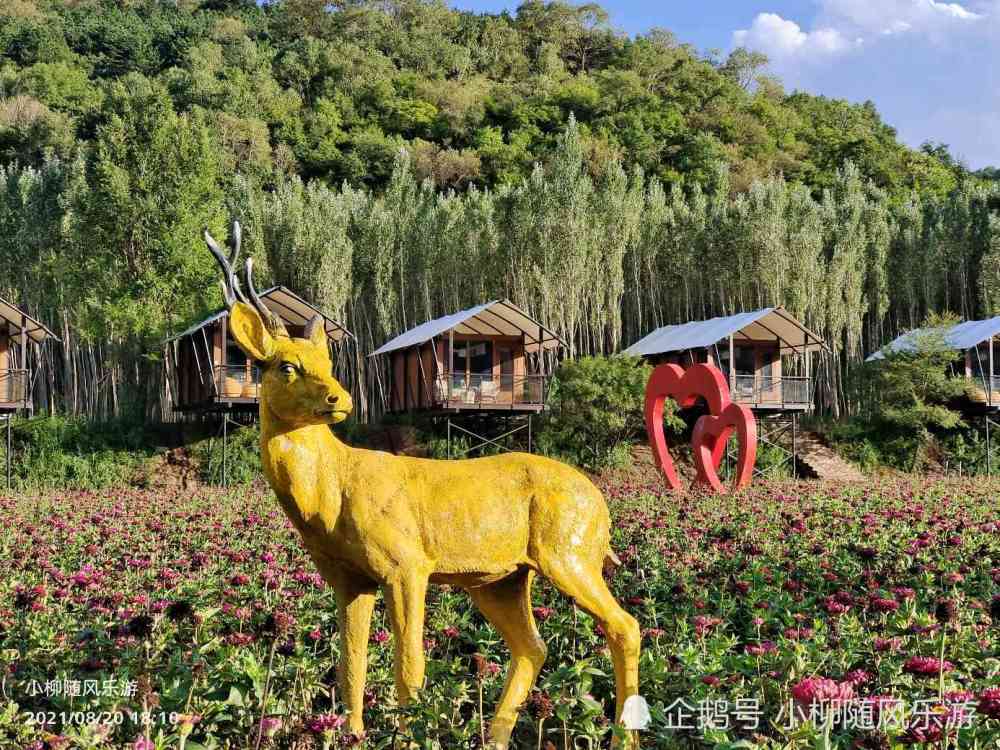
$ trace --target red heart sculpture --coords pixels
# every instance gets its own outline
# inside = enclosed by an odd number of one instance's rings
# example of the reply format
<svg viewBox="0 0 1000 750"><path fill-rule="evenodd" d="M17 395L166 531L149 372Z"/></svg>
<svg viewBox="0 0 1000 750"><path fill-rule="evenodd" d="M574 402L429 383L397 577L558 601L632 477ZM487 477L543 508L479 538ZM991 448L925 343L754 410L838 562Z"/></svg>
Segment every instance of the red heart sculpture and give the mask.
<svg viewBox="0 0 1000 750"><path fill-rule="evenodd" d="M740 404L729 403L719 415L703 415L696 422L692 436L692 446L697 475L697 482L707 484L720 494L726 491L718 476L717 471L723 457L728 439L736 431L740 446L737 469L732 488L737 489L747 485L750 481L756 456L757 437L755 420L750 409Z"/></svg>
<svg viewBox="0 0 1000 750"><path fill-rule="evenodd" d="M656 463L664 475L670 488L676 491L683 490L667 446L663 431L663 408L666 397L672 398L681 408L695 405L699 398L705 399L710 413L698 419L692 437L692 446L697 472L696 483L708 484L717 492L725 491L717 473L729 436L736 430L740 443L740 450L733 488L738 489L749 483L756 456L757 436L755 419L750 409L731 402L728 384L724 375L718 368L705 364L696 364L686 370L675 364L664 364L654 369L646 388L645 411L647 430Z"/></svg>

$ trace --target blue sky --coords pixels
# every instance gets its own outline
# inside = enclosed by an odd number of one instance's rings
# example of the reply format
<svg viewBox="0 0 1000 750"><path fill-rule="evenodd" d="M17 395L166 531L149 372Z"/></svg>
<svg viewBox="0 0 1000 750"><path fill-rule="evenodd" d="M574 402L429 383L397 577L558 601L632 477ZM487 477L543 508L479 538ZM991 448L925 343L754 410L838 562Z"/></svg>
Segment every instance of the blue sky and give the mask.
<svg viewBox="0 0 1000 750"><path fill-rule="evenodd" d="M972 168L1000 164L1000 0L708 0L602 0L616 28L633 35L657 26L671 30L680 39L703 51L714 49L728 51L741 44L766 53L771 60L771 70L784 81L787 90L798 89L854 101L873 100L887 122L898 129L901 139L915 147L927 140L945 143ZM453 7L478 11L514 10L519 3L500 0L452 0Z"/></svg>

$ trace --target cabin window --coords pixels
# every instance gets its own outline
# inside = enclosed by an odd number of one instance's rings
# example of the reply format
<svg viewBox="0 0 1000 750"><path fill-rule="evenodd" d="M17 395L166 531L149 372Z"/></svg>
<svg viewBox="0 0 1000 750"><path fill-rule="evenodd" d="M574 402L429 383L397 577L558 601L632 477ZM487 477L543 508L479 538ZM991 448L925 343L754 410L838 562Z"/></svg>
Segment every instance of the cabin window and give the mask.
<svg viewBox="0 0 1000 750"><path fill-rule="evenodd" d="M239 347L235 343L229 342L227 346L226 357L226 374L238 380L244 380L248 361L247 357Z"/></svg>
<svg viewBox="0 0 1000 750"><path fill-rule="evenodd" d="M457 375L465 374L473 376L488 376L492 379L493 355L492 341L468 341L456 343L452 356L452 371Z"/></svg>
<svg viewBox="0 0 1000 750"><path fill-rule="evenodd" d="M469 370L471 374L475 375L492 377L493 367L493 355L492 342L470 342L469 351Z"/></svg>
<svg viewBox="0 0 1000 750"><path fill-rule="evenodd" d="M755 352L753 347L741 346L736 346L734 351L735 363L735 370L737 375L755 375Z"/></svg>

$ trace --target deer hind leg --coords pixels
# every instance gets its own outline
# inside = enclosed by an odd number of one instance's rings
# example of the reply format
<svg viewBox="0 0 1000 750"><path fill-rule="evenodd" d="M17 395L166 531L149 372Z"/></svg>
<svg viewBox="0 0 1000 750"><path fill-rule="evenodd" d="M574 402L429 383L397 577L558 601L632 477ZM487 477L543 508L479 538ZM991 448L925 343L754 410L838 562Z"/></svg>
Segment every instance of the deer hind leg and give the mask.
<svg viewBox="0 0 1000 750"><path fill-rule="evenodd" d="M563 559L550 559L541 561L540 570L559 590L576 601L579 606L594 617L602 626L606 634L612 657L616 681L616 722L620 722L623 707L628 697L638 694L638 664L641 638L639 625L635 619L622 609L609 590L603 578L601 561L584 561L574 557ZM634 738L630 738L627 747L634 746Z"/></svg>
<svg viewBox="0 0 1000 750"><path fill-rule="evenodd" d="M502 636L511 653L511 660L499 706L490 728L490 749L504 750L509 747L510 737L517 720L518 711L534 684L546 658L546 648L534 622L531 605L531 588L534 572L525 570L495 583L469 590L469 594L478 608Z"/></svg>

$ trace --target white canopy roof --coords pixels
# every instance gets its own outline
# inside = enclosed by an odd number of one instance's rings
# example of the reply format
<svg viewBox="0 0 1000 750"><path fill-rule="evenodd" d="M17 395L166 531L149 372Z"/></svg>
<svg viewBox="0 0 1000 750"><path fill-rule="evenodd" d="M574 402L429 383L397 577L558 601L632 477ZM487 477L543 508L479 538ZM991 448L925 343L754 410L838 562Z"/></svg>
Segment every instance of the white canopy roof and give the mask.
<svg viewBox="0 0 1000 750"><path fill-rule="evenodd" d="M965 350L976 346L994 336L1000 335L1000 316L988 319L962 322L949 328L941 329L946 344L956 350ZM869 356L865 361L875 361L883 358L886 351L890 352L913 351L920 336L932 332L934 329L915 329L899 336L880 350Z"/></svg>
<svg viewBox="0 0 1000 750"><path fill-rule="evenodd" d="M261 292L259 296L266 307L281 318L288 325L303 326L314 316L318 314L324 319L326 333L331 340L340 341L346 336L351 337L350 332L334 319L285 287L278 285ZM169 342L189 335L217 320L228 316L228 310L222 309L167 340Z"/></svg>
<svg viewBox="0 0 1000 750"><path fill-rule="evenodd" d="M565 346L565 342L554 333L512 303L506 300L496 300L446 316L428 321L397 336L384 344L369 356L384 354L424 343L439 335L452 331L456 333L489 336L525 336L526 351L532 352L551 349Z"/></svg>
<svg viewBox="0 0 1000 750"><path fill-rule="evenodd" d="M630 346L622 353L634 356L646 356L709 347L732 335L735 342L750 341L778 341L782 355L819 350L824 346L822 339L807 329L780 306L728 316L661 327Z"/></svg>
<svg viewBox="0 0 1000 750"><path fill-rule="evenodd" d="M0 297L0 317L10 325L11 336L15 338L19 337L22 331L22 319L23 321L23 329L29 339L38 344L44 343L48 338L59 340L51 330L39 321L25 313L19 308Z"/></svg>

